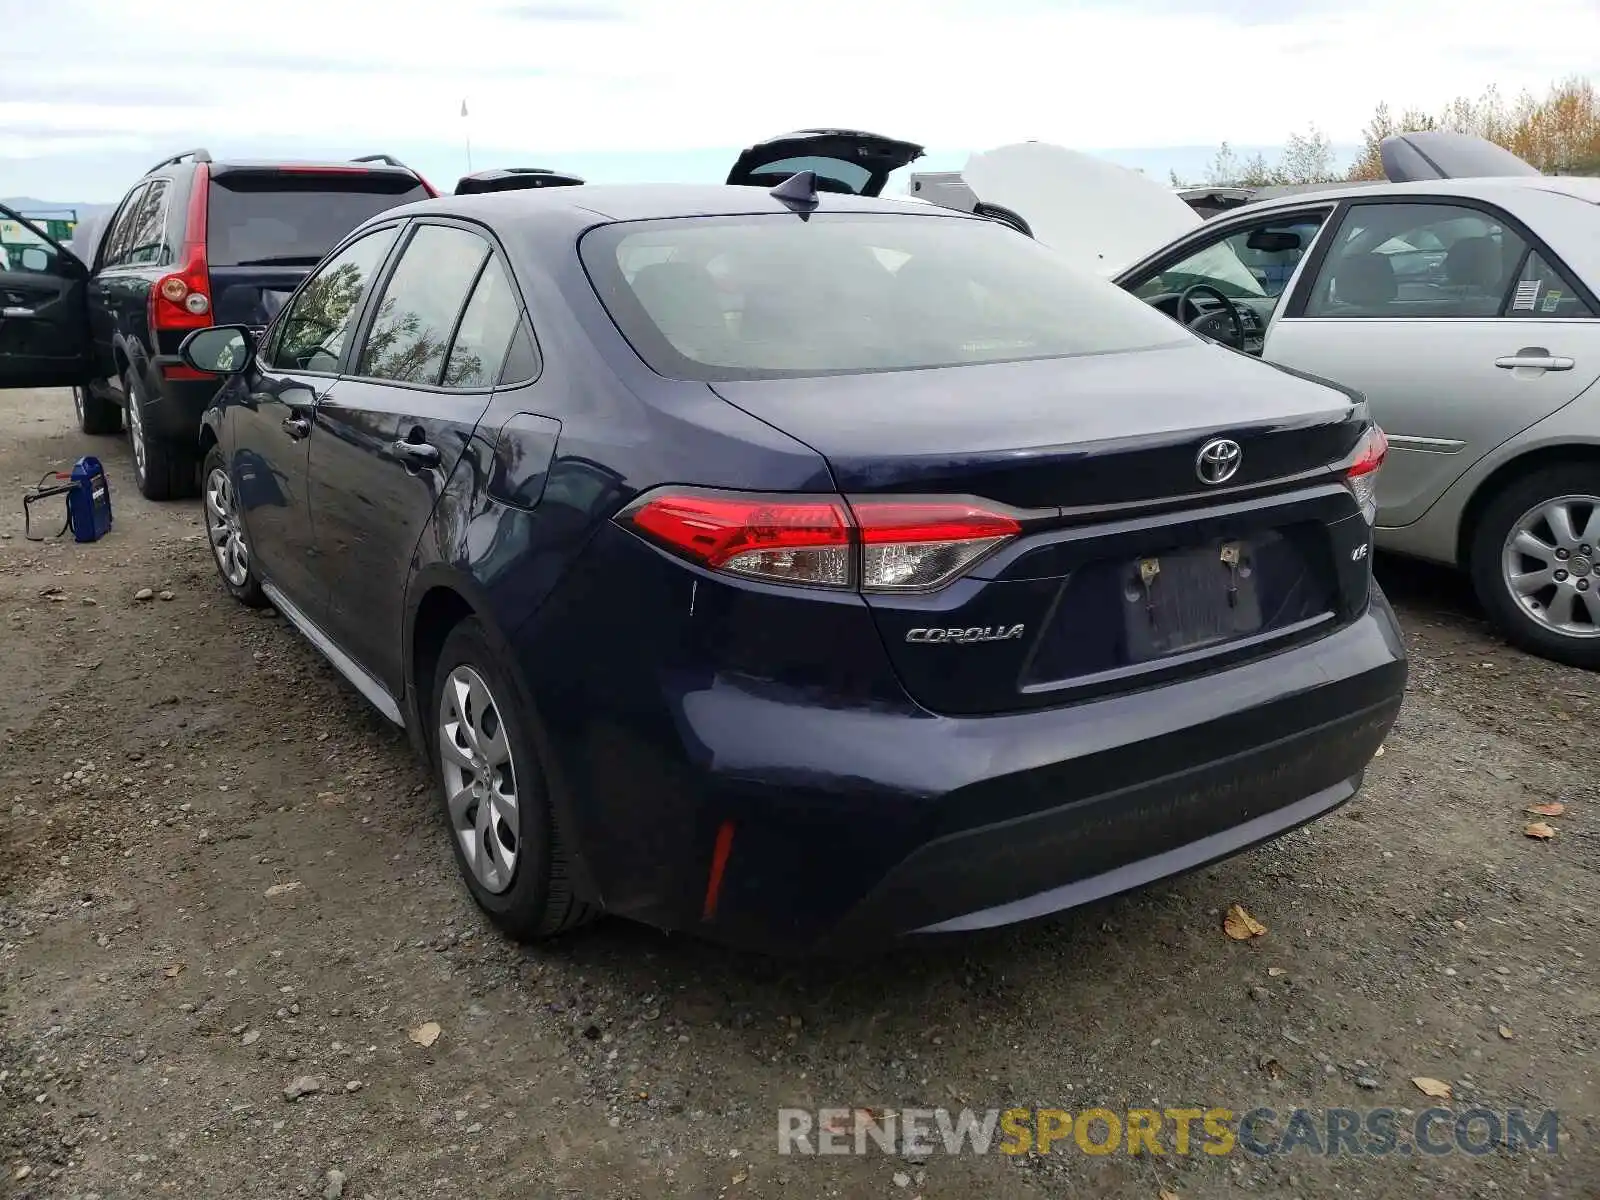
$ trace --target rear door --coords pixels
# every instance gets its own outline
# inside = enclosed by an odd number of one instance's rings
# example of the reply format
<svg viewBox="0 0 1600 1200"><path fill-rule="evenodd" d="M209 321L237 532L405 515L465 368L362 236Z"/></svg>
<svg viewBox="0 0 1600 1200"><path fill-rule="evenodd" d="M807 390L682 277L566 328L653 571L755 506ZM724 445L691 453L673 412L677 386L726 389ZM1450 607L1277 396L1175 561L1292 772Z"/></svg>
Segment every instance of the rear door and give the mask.
<svg viewBox="0 0 1600 1200"><path fill-rule="evenodd" d="M32 223L13 210L0 206L0 217L19 232L0 261L0 388L69 386L85 383L89 375L91 344L86 303L88 270L83 263Z"/></svg>
<svg viewBox="0 0 1600 1200"><path fill-rule="evenodd" d="M828 129L799 131L774 137L743 150L727 178L727 184L773 187L799 172L809 170L817 173L819 190L878 196L892 172L922 157L924 150L919 145L860 131Z"/></svg>
<svg viewBox="0 0 1600 1200"><path fill-rule="evenodd" d="M306 274L352 230L374 215L398 205L428 198L429 193L419 177L408 169L378 164L216 164L211 166L207 204L207 256L216 324L243 324L258 330L270 323Z"/></svg>
<svg viewBox="0 0 1600 1200"><path fill-rule="evenodd" d="M406 582L417 543L490 398L522 307L504 257L479 227L431 220L415 224L373 305L353 363L317 406L311 452L311 503L316 523L316 551L324 577L327 630L337 643L396 695L401 693L401 635Z"/></svg>
<svg viewBox="0 0 1600 1200"><path fill-rule="evenodd" d="M1490 450L1568 403L1600 379L1600 322L1594 296L1532 231L1493 205L1457 197L1407 196L1351 202L1266 335L1266 359L1337 381L1365 393L1375 419L1389 435L1390 453L1378 484L1379 526L1397 527L1417 521L1456 479Z"/></svg>

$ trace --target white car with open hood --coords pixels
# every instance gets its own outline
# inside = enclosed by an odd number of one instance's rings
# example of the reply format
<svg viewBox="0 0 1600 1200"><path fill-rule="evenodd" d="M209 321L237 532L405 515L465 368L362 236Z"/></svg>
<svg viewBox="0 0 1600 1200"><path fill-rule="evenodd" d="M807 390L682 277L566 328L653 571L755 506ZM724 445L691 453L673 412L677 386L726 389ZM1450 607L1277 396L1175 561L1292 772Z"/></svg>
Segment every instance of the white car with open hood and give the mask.
<svg viewBox="0 0 1600 1200"><path fill-rule="evenodd" d="M962 172L911 176L913 196L998 217L1104 275L1191 328L1242 352L1361 391L1389 437L1390 456L1378 486L1378 546L1466 569L1489 616L1515 643L1561 661L1600 668L1600 271L1600 179L1546 176L1495 145L1454 133L1430 132L1391 137L1382 148L1389 182L1307 190L1250 202L1205 221L1175 192L1133 171L1057 146L1029 142L975 155Z"/></svg>

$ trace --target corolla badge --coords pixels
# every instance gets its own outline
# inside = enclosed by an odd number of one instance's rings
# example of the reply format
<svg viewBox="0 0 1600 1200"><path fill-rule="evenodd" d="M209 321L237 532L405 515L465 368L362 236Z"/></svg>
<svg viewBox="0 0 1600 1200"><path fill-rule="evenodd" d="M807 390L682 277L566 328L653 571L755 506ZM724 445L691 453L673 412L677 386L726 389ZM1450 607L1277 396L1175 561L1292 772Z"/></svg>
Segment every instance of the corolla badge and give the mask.
<svg viewBox="0 0 1600 1200"><path fill-rule="evenodd" d="M1218 485L1227 481L1237 473L1242 462L1242 449L1235 440L1224 438L1214 438L1204 444L1198 452L1196 460L1196 473L1201 482L1210 485Z"/></svg>
<svg viewBox="0 0 1600 1200"><path fill-rule="evenodd" d="M1015 640L1023 636L1026 627L1022 625L957 628L930 628L920 627L909 630L904 638L907 643L950 644L965 644Z"/></svg>

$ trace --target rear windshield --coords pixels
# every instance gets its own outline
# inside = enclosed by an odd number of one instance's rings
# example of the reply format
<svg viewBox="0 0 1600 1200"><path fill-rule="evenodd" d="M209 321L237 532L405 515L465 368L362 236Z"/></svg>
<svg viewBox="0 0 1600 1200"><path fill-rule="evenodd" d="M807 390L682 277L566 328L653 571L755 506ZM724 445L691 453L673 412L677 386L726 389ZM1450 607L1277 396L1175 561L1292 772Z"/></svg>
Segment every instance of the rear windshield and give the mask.
<svg viewBox="0 0 1600 1200"><path fill-rule="evenodd" d="M1036 241L991 221L930 215L817 213L804 220L794 214L711 217L613 224L595 229L583 238L579 251L601 298L624 336L652 369L671 378L708 381L902 370L1123 351L1181 341L1185 335L1166 317L1105 280L1082 272Z"/></svg>
<svg viewBox="0 0 1600 1200"><path fill-rule="evenodd" d="M416 178L385 172L343 175L287 174L230 174L212 180L209 191L207 260L210 266L313 265L366 218L396 206L427 198L427 193Z"/></svg>

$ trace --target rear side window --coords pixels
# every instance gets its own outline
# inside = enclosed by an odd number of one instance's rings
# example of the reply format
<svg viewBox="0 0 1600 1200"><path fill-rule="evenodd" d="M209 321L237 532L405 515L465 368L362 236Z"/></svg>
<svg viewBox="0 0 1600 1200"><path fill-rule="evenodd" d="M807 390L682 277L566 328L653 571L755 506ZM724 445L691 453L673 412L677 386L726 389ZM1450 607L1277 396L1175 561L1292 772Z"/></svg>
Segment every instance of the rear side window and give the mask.
<svg viewBox="0 0 1600 1200"><path fill-rule="evenodd" d="M1506 314L1511 317L1584 318L1595 316L1574 288L1536 251L1531 251L1526 259L1511 298Z"/></svg>
<svg viewBox="0 0 1600 1200"><path fill-rule="evenodd" d="M449 354L442 381L444 387L473 388L490 386L495 383L520 314L520 305L515 298L510 278L498 259L491 257L483 269L461 318Z"/></svg>
<svg viewBox="0 0 1600 1200"><path fill-rule="evenodd" d="M315 265L352 230L371 217L396 206L428 198L417 178L394 172L353 171L333 173L229 170L212 178L208 195L207 258L211 267Z"/></svg>
<svg viewBox="0 0 1600 1200"><path fill-rule="evenodd" d="M386 285L361 354L356 374L366 377L412 383L439 384L453 334L475 280L491 250L483 238L462 228L421 224L406 245ZM492 373L499 367L498 360L486 370Z"/></svg>
<svg viewBox="0 0 1600 1200"><path fill-rule="evenodd" d="M653 370L670 377L706 381L915 369L1123 351L1180 342L1189 336L1166 317L1107 281L1082 272L1050 249L992 221L922 215L817 213L806 221L791 215L716 217L614 224L590 232L579 249L598 293L625 337Z"/></svg>
<svg viewBox="0 0 1600 1200"><path fill-rule="evenodd" d="M108 241L102 266L150 265L165 262L167 258L165 228L170 181L166 179L151 180L132 196L118 216L112 240Z"/></svg>

